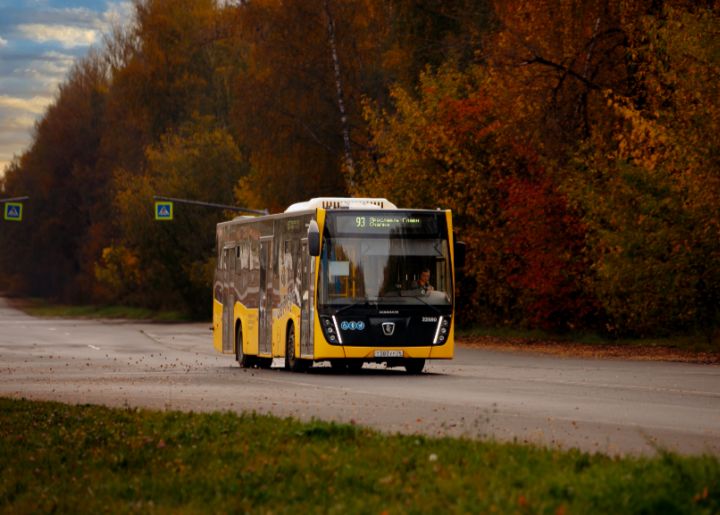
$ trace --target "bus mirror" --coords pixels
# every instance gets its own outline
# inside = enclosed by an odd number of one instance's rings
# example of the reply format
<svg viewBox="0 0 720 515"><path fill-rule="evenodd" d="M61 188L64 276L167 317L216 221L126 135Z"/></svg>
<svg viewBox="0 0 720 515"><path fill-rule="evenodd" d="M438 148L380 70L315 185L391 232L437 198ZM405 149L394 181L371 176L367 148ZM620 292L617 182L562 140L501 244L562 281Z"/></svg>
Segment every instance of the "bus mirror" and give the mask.
<svg viewBox="0 0 720 515"><path fill-rule="evenodd" d="M318 226L315 220L311 220L308 229L308 249L310 256L320 256L320 234Z"/></svg>
<svg viewBox="0 0 720 515"><path fill-rule="evenodd" d="M465 243L460 241L456 241L454 245L454 255L455 265L456 269L460 269L464 268L465 263L466 245Z"/></svg>

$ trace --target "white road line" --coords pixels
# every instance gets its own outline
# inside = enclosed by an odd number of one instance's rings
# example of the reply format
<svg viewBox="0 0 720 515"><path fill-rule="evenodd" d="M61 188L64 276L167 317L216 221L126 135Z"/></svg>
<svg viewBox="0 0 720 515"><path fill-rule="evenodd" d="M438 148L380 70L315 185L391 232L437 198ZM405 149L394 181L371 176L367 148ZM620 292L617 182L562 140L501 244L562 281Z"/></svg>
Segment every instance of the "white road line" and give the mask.
<svg viewBox="0 0 720 515"><path fill-rule="evenodd" d="M88 345L89 348L96 350L100 350L100 348L96 346L92 345Z"/></svg>

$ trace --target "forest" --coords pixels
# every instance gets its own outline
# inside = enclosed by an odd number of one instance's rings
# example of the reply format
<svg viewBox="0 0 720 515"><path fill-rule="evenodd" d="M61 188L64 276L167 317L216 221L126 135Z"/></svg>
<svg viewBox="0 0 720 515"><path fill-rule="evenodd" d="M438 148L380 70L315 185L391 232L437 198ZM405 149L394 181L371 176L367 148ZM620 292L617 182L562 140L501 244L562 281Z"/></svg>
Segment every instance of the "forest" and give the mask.
<svg viewBox="0 0 720 515"><path fill-rule="evenodd" d="M70 71L34 130L32 144L12 161L0 182L1 197L30 196L23 222L0 224L0 292L74 303L110 303L179 310L196 319L210 316L215 224L235 214L193 206L176 206L174 223L154 223L152 195L164 195L280 212L291 203L319 196L383 196L401 207L453 209L456 237L467 243L467 265L457 278L459 316L465 325L528 327L557 332L589 331L615 337L697 333L720 342L720 14L716 1L650 0L239 0L135 0L133 22L116 28Z"/></svg>

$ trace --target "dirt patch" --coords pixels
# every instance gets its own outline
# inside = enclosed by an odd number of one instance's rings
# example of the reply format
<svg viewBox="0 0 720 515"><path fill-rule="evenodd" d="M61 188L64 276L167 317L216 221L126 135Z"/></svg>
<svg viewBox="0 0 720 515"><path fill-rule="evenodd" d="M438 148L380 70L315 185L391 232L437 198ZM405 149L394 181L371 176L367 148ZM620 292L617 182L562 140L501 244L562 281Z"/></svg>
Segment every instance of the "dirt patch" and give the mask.
<svg viewBox="0 0 720 515"><path fill-rule="evenodd" d="M645 361L665 361L720 365L720 351L714 352L695 352L691 350L660 346L601 344L595 345L564 341L544 341L519 338L501 338L489 336L458 337L457 341L460 346L507 352L527 352L557 356L587 358L614 359Z"/></svg>

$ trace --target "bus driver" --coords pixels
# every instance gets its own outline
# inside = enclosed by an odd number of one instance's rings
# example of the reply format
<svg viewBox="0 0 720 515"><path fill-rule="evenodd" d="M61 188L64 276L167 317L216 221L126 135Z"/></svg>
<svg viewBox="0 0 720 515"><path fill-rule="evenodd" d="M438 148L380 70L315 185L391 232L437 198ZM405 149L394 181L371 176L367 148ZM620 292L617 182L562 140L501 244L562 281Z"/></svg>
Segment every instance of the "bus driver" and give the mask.
<svg viewBox="0 0 720 515"><path fill-rule="evenodd" d="M430 292L434 290L433 286L430 283L430 271L428 268L424 268L421 272L420 277L416 280L411 283L411 289L420 289L425 296Z"/></svg>

